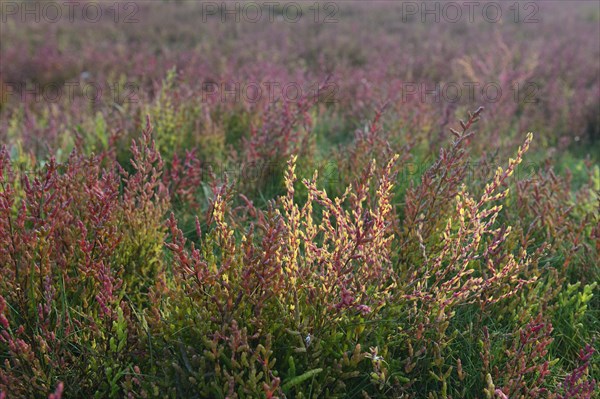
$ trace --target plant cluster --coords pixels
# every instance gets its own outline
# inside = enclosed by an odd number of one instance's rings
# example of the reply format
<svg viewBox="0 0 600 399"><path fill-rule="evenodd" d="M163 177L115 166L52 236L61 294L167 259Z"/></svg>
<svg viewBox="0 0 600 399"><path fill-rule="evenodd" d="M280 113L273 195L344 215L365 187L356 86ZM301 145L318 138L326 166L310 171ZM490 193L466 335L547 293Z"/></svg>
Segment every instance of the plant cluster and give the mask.
<svg viewBox="0 0 600 399"><path fill-rule="evenodd" d="M515 23L489 24L400 23L400 7L340 2L339 24L315 24L307 17L295 24L247 24L210 19L199 26L200 8L192 2L139 2L139 24L119 25L103 18L92 31L83 20L67 24L29 23L4 15L0 70L0 398L383 398L592 399L598 395L600 322L598 284L600 277L600 168L595 150L599 146L597 37L599 13L587 4L565 7L544 3L542 10L555 11L536 26ZM500 101L479 103L477 98L434 102L405 94L409 84L446 85L451 82L497 82L506 90ZM206 95L207 83L297 84L306 89L295 101ZM34 89L50 84L63 85L74 80L98 83L105 93L94 102L78 91L50 101ZM510 86L535 82L535 102L516 101ZM112 89L135 82L135 102L113 95ZM29 85L24 97L14 93L15 84Z"/></svg>

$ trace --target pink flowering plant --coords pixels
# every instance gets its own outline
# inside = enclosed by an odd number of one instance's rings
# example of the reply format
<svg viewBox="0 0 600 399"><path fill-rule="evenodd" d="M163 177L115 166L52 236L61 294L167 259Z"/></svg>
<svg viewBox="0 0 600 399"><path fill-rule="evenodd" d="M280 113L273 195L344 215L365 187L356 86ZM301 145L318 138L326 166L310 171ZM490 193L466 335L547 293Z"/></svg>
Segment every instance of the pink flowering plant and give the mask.
<svg viewBox="0 0 600 399"><path fill-rule="evenodd" d="M0 72L0 398L381 398L592 399L598 396L600 209L598 11L589 2L567 6L541 1L538 11L545 13L538 25L512 21L508 8L501 24L476 21L471 25L406 19L402 3L298 3L306 16L290 24L283 6L272 9L278 17L264 23L208 18L198 2L140 2L136 7L139 23L117 23L108 15L91 24L85 18L72 21L26 20L15 11L25 2L3 5ZM500 86L503 96L493 100L488 93L448 98L450 87ZM334 11L339 19L336 24L324 24L322 13ZM48 87L76 88L53 96ZM97 88L95 99L88 96L91 83Z"/></svg>

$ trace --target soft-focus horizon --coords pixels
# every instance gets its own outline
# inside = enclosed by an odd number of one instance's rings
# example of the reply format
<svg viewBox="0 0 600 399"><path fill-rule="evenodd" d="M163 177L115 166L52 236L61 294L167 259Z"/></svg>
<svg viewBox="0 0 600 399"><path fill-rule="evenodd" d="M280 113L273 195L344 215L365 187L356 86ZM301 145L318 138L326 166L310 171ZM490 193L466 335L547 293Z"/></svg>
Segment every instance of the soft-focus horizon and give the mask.
<svg viewBox="0 0 600 399"><path fill-rule="evenodd" d="M191 1L0 0L0 398L384 398L589 399L597 397L599 380L600 180L600 5L599 1Z"/></svg>

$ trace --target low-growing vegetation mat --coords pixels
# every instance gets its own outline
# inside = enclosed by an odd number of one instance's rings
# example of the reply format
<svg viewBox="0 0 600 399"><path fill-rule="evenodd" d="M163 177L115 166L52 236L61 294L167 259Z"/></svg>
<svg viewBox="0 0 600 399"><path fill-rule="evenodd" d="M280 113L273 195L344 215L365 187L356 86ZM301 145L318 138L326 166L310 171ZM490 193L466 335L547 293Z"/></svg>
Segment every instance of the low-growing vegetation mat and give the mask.
<svg viewBox="0 0 600 399"><path fill-rule="evenodd" d="M546 2L482 3L469 14L463 3L431 2L212 2L198 1L99 2L1 1L0 19L0 398L241 398L590 399L598 397L600 320L600 165L600 4L596 2Z"/></svg>

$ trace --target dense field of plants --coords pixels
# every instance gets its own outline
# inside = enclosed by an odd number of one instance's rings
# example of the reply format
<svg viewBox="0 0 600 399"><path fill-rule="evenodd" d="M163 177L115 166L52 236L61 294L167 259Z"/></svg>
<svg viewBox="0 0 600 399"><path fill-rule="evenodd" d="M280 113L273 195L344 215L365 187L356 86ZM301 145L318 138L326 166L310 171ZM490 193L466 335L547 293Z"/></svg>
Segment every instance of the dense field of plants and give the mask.
<svg viewBox="0 0 600 399"><path fill-rule="evenodd" d="M202 1L66 2L1 0L0 29L0 398L416 398L557 399L598 397L600 329L600 3L540 2L480 3L470 15L464 3L427 2L206 2Z"/></svg>

